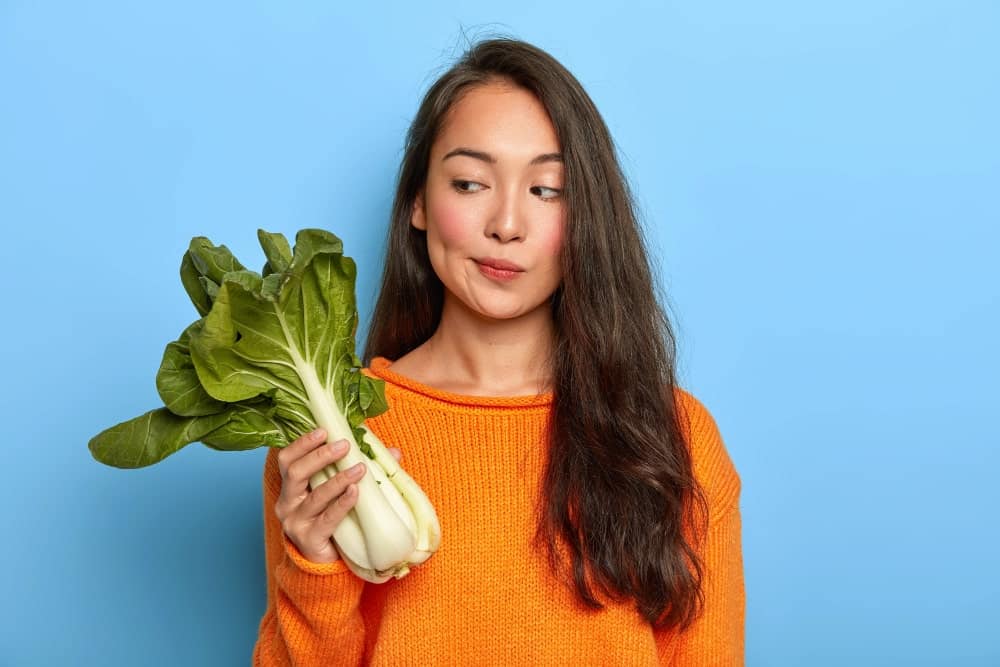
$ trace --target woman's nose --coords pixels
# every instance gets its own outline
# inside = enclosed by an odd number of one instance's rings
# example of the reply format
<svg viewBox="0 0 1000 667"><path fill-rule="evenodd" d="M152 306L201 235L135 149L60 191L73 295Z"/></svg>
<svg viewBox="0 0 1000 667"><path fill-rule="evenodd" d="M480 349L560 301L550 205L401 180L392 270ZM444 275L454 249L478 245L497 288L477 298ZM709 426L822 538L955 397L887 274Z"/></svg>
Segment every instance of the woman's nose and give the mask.
<svg viewBox="0 0 1000 667"><path fill-rule="evenodd" d="M484 231L488 237L494 238L503 243L522 240L524 235L523 213L520 209L520 204L516 193L510 192L500 196Z"/></svg>

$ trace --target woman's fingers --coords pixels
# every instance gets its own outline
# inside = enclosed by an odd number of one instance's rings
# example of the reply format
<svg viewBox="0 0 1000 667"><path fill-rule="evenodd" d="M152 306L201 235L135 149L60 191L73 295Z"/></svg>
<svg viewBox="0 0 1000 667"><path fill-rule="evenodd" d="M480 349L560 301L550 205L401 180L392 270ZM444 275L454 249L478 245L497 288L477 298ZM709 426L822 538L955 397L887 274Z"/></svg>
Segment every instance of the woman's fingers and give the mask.
<svg viewBox="0 0 1000 667"><path fill-rule="evenodd" d="M282 488L274 510L283 530L304 556L315 562L329 562L337 559L338 555L330 538L334 530L355 504L358 493L355 483L362 478L367 469L364 462L340 472L311 489L310 480L316 473L333 464L347 454L349 446L345 439L326 444L326 435L321 429L299 438L278 453L278 463L282 478Z"/></svg>
<svg viewBox="0 0 1000 667"><path fill-rule="evenodd" d="M349 486L359 481L365 475L366 467L364 463L360 463L338 473L334 477L312 489L306 498L301 504L299 514L304 521L314 521L334 500L343 495Z"/></svg>
<svg viewBox="0 0 1000 667"><path fill-rule="evenodd" d="M278 452L277 459L279 469L283 482L283 491L287 491L289 496L298 496L305 492L305 483L308 479L303 480L301 474L301 465L298 469L300 474L294 477L289 474L291 467L305 456L321 447L326 442L326 432L322 429L317 429L301 436Z"/></svg>
<svg viewBox="0 0 1000 667"><path fill-rule="evenodd" d="M401 459L402 453L400 449L393 447L387 447L387 449L391 455L395 458L398 463Z"/></svg>
<svg viewBox="0 0 1000 667"><path fill-rule="evenodd" d="M339 440L333 443L321 445L306 453L288 467L287 479L293 489L300 490L304 493L311 478L317 473L343 457L348 452L348 444L346 440Z"/></svg>
<svg viewBox="0 0 1000 667"><path fill-rule="evenodd" d="M337 561L340 556L332 538L336 529L357 501L358 489L356 484L347 484L346 489L323 509L320 514L310 519L302 519L299 524L289 521L285 531L291 541L295 543L301 553L312 562L323 563ZM311 496L316 494L321 488L333 486L334 479L324 483L315 491L311 492Z"/></svg>
<svg viewBox="0 0 1000 667"><path fill-rule="evenodd" d="M326 435L319 430L303 436L278 453L282 482L281 490L275 509L278 517L284 524L309 496L309 482L313 475L345 455L348 450L346 441L341 440L331 445L325 444Z"/></svg>
<svg viewBox="0 0 1000 667"><path fill-rule="evenodd" d="M282 479L282 486L275 510L284 532L306 557L315 562L329 562L339 557L331 539L333 533L357 502L359 492L357 484L367 472L367 465L363 462L341 471L314 488L310 488L310 479L318 472L340 460L347 454L349 447L346 439L327 444L327 434L321 428L298 438L278 453L278 464ZM400 449L389 447L389 452L398 462L401 457Z"/></svg>
<svg viewBox="0 0 1000 667"><path fill-rule="evenodd" d="M337 527L357 501L358 489L355 482L363 476L366 470L365 464L361 463L339 473L310 491L304 501L282 521L282 527L285 533L306 558L314 562L331 562L340 558L331 539Z"/></svg>
<svg viewBox="0 0 1000 667"><path fill-rule="evenodd" d="M302 435L285 447L279 451L278 458L279 465L283 471L292 462L296 460L326 439L326 431L320 427L310 432Z"/></svg>
<svg viewBox="0 0 1000 667"><path fill-rule="evenodd" d="M357 502L359 490L355 483L349 483L343 492L325 507L319 515L313 519L310 529L311 540L318 545L318 551L324 551L327 544L333 545L331 538L334 532Z"/></svg>

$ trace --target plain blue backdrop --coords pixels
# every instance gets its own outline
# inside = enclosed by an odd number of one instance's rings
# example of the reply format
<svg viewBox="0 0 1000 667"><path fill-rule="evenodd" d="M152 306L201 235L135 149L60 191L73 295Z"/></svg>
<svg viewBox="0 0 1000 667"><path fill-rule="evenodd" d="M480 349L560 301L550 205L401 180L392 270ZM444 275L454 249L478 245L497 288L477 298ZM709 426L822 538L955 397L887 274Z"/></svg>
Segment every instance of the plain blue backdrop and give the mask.
<svg viewBox="0 0 1000 667"><path fill-rule="evenodd" d="M0 665L247 665L265 601L260 479L264 450L222 455L196 444L153 468L123 472L94 463L85 444L99 430L159 405L153 380L164 345L195 317L176 274L190 236L207 235L255 266L263 262L254 231L325 227L335 231L358 262L362 320L371 311L403 134L425 88L473 36L497 31L532 41L562 60L582 81L606 117L635 190L678 336L680 378L713 412L742 477L749 666L1000 665L1000 563L997 409L1000 234L1000 10L995 2L855 0L821 3L768 0L614 4L610 2L398 3L272 2L0 2L0 221L2 225L4 469L0 561Z"/></svg>

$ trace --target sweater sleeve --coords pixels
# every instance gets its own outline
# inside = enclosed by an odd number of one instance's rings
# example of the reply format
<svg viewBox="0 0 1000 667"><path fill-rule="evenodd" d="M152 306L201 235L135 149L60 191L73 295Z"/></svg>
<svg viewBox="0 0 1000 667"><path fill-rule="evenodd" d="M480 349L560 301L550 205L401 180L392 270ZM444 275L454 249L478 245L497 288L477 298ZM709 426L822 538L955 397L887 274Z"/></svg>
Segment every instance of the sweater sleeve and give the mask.
<svg viewBox="0 0 1000 667"><path fill-rule="evenodd" d="M726 449L714 419L705 407L689 394L683 394L679 403L687 414L689 439L695 475L705 492L708 501L709 519L700 554L702 559L704 604L703 613L682 633L668 631L658 632L657 639L661 664L680 667L709 665L721 667L742 666L744 662L744 629L745 601L739 500L741 481Z"/></svg>
<svg viewBox="0 0 1000 667"><path fill-rule="evenodd" d="M281 479L277 466L276 450L272 449L268 454L264 469L263 485L265 550L267 574L267 606L260 624L258 638L252 655L255 667L333 665L355 666L360 664L364 648L364 626L359 606L365 582L353 574L341 560L326 564L314 563L305 558L285 535L274 512L274 507L280 492Z"/></svg>

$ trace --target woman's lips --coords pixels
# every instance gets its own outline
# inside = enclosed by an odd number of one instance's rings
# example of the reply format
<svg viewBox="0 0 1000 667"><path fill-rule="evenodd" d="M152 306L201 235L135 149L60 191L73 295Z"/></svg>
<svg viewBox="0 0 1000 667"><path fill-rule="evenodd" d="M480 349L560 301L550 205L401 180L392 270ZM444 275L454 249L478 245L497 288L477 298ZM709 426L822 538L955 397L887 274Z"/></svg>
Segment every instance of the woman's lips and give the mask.
<svg viewBox="0 0 1000 667"><path fill-rule="evenodd" d="M524 272L518 265L507 261L490 258L475 260L481 272L488 277L497 280L505 281L514 279Z"/></svg>

